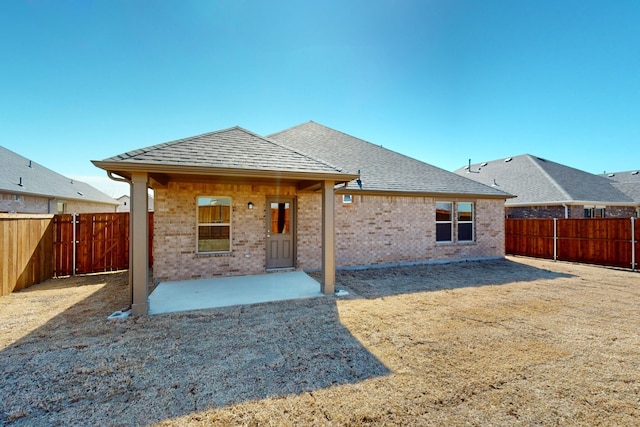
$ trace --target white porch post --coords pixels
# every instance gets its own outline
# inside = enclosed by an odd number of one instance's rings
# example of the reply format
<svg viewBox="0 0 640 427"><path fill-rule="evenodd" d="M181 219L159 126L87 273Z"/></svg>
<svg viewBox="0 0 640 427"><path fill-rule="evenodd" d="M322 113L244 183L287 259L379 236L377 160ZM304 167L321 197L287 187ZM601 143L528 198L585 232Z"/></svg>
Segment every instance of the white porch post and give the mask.
<svg viewBox="0 0 640 427"><path fill-rule="evenodd" d="M148 278L149 272L148 257L148 174L145 172L133 172L131 178L130 213L131 217L130 240L129 244L130 256L130 276L132 292L132 298L131 311L132 315L142 315L147 314L148 308Z"/></svg>
<svg viewBox="0 0 640 427"><path fill-rule="evenodd" d="M329 295L333 294L335 290L335 220L334 222L335 210L334 181L324 181L322 187L322 281L321 290L324 294Z"/></svg>

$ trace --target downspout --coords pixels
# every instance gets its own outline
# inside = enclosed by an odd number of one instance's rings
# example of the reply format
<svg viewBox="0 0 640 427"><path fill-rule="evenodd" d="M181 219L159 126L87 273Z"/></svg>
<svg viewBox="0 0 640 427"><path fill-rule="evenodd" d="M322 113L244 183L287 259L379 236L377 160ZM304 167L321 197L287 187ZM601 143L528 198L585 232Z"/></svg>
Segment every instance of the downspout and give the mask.
<svg viewBox="0 0 640 427"><path fill-rule="evenodd" d="M110 179L119 182L124 182L130 184L131 184L131 181L123 177L120 177L114 176L112 172L111 171L107 171L107 174Z"/></svg>
<svg viewBox="0 0 640 427"><path fill-rule="evenodd" d="M563 203L562 206L564 207L565 213L564 218L567 219L569 218L568 205L565 203Z"/></svg>
<svg viewBox="0 0 640 427"><path fill-rule="evenodd" d="M133 256L131 248L129 248L129 261L128 276L129 288L130 304L129 309L131 309L131 305L133 301L133 281L132 256ZM127 179L123 177L115 176L111 171L107 171L107 174L110 179L114 181L128 183L130 187L130 196L131 194L131 180ZM133 229L133 216L131 211L129 214L129 233L130 235ZM129 235L129 245L131 240Z"/></svg>

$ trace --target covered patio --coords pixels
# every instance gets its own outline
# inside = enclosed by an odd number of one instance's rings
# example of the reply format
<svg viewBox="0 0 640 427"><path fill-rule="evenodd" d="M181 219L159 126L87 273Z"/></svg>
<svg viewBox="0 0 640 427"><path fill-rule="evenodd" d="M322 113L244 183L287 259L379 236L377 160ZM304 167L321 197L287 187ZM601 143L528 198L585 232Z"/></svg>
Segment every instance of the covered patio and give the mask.
<svg viewBox="0 0 640 427"><path fill-rule="evenodd" d="M236 127L128 152L93 163L106 171L111 179L130 183L130 227L129 260L131 315L157 313L160 308L150 308L155 299L157 307L161 307L160 297L168 287L162 286L154 291L155 297L149 295L148 187L156 191L154 235L162 234L153 249L154 260L166 270L162 274L153 269L161 281L220 274L253 275L281 265L269 265L270 253L291 254L288 259L293 269L298 267L296 254L299 250L295 225L274 233L270 221L271 204L289 203L291 212L290 221L295 220L294 205L303 194L320 194L307 209L317 215L318 223L306 228L318 231L320 251L318 256L322 273L322 283L313 282L315 293L333 294L335 285L335 187L359 178L359 174L346 172L241 128ZM222 200L227 211L214 221L201 220L199 203L208 197L213 205ZM200 240L225 240L225 247L207 249L200 246ZM247 288L248 296L264 294L267 298L276 292L261 288ZM183 299L177 292L164 298L169 302ZM201 238L201 233L224 233ZM280 243L281 234L291 238Z"/></svg>
<svg viewBox="0 0 640 427"><path fill-rule="evenodd" d="M257 275L224 277L177 281L163 282L158 285L149 296L149 308L148 315L240 305L323 296L318 282L303 272L294 272L269 273Z"/></svg>

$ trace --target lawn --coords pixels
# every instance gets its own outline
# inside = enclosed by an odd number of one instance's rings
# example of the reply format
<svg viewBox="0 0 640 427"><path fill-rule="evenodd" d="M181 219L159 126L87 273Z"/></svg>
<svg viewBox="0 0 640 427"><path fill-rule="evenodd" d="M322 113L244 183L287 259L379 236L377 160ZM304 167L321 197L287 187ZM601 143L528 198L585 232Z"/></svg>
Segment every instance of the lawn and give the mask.
<svg viewBox="0 0 640 427"><path fill-rule="evenodd" d="M108 315L126 304L127 273L118 273L52 280L0 299L0 424L13 426L58 425L457 425L635 425L640 418L640 274L628 271L524 258L341 272L337 272L338 287L350 291L347 297L327 297L107 321Z"/></svg>

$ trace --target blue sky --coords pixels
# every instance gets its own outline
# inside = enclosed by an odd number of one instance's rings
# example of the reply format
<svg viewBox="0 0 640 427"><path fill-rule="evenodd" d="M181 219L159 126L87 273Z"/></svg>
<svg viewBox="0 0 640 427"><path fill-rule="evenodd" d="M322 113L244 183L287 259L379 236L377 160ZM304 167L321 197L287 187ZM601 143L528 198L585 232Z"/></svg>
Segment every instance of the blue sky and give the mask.
<svg viewBox="0 0 640 427"><path fill-rule="evenodd" d="M451 171L466 164L469 159L479 162L528 153L594 173L639 169L640 161L640 1L536 0L417 0L289 1L237 0L179 1L3 0L0 7L0 144L64 175L87 181L113 196L122 195L128 188L109 186L105 173L89 163L129 150L237 125L264 135L312 120Z"/></svg>

